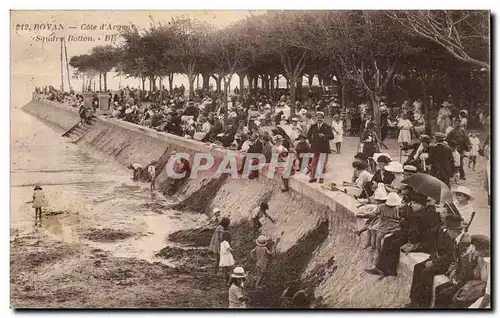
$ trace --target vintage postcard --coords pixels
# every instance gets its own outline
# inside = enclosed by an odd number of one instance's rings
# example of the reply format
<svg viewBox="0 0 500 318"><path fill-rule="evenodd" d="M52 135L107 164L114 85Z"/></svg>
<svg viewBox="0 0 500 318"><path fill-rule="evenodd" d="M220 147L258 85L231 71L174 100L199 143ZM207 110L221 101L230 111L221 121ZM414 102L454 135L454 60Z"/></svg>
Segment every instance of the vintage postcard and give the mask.
<svg viewBox="0 0 500 318"><path fill-rule="evenodd" d="M10 299L12 308L240 308L380 309L393 308L491 308L490 275L490 190L491 28L489 11L432 10L394 11L31 11L11 10L10 17L11 118Z"/></svg>

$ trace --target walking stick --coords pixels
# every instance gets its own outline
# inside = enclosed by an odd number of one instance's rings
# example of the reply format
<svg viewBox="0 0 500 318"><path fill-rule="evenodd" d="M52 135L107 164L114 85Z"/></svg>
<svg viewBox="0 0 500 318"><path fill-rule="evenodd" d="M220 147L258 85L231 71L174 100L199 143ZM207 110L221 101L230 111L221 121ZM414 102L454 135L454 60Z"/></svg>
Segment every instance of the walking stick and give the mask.
<svg viewBox="0 0 500 318"><path fill-rule="evenodd" d="M469 222L468 223L468 224L464 230L466 231L464 232L468 232L470 226L474 218L476 213L474 212L472 212L471 218Z"/></svg>

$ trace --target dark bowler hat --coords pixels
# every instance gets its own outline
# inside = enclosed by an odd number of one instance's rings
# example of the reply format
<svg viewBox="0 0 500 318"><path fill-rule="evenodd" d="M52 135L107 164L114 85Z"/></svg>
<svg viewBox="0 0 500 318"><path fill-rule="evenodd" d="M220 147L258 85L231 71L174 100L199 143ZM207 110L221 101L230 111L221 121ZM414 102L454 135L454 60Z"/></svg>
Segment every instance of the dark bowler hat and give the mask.
<svg viewBox="0 0 500 318"><path fill-rule="evenodd" d="M391 160L388 156L382 155L377 158L377 163L385 163L387 164L391 162Z"/></svg>
<svg viewBox="0 0 500 318"><path fill-rule="evenodd" d="M360 152L358 153L353 157L356 159L365 160L365 162L368 158L367 155L363 154L365 153Z"/></svg>
<svg viewBox="0 0 500 318"><path fill-rule="evenodd" d="M298 140L302 138L306 139L307 137L303 134L299 134L299 136L294 140Z"/></svg>
<svg viewBox="0 0 500 318"><path fill-rule="evenodd" d="M423 134L425 135L421 135L420 137L420 141L423 142L429 142L431 141L431 137L427 135Z"/></svg>

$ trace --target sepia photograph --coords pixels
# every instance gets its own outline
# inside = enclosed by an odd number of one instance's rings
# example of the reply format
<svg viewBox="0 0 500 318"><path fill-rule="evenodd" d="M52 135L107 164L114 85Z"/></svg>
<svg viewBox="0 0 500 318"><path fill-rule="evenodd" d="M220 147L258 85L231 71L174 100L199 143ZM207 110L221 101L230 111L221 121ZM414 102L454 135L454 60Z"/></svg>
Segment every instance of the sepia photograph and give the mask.
<svg viewBox="0 0 500 318"><path fill-rule="evenodd" d="M489 10L151 10L10 10L10 307L14 309L306 309L310 310L371 309L451 310L466 309L491 310L491 196L490 163L492 88L491 27L492 15Z"/></svg>

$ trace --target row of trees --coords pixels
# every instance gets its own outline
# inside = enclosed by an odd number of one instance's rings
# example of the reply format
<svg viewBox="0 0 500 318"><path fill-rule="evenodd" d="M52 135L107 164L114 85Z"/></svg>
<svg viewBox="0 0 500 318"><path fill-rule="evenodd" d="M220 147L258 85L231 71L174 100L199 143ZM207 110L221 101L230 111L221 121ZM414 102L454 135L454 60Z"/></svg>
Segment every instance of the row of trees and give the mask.
<svg viewBox="0 0 500 318"><path fill-rule="evenodd" d="M245 78L249 80L250 95L260 77L266 91L273 90L276 77L280 75L286 78L290 86L291 110L295 114L296 89L301 85L302 76L308 76L311 82L314 75L322 82L335 79L343 106L358 94L371 101L377 119L380 100L400 90L422 96L435 95L434 88L447 81L455 88L455 82L483 80L489 88L490 50L490 16L488 11L272 11L265 14L248 17L227 27L218 29L208 24L185 17L175 18L166 23L151 23L149 29L132 28L122 34L124 41L123 45L115 48L108 46L94 48L91 54L72 57L70 64L81 74L102 74L106 90L106 73L113 69L123 75L142 79L142 83L149 79L153 88L167 78L171 90L173 74L182 73L188 77L190 95L194 92L194 80L200 73L203 79L203 87L208 87L209 78L214 77L218 89L224 91L226 102L229 84L235 74L239 75L241 88ZM457 87L455 96L458 100L463 87Z"/></svg>

